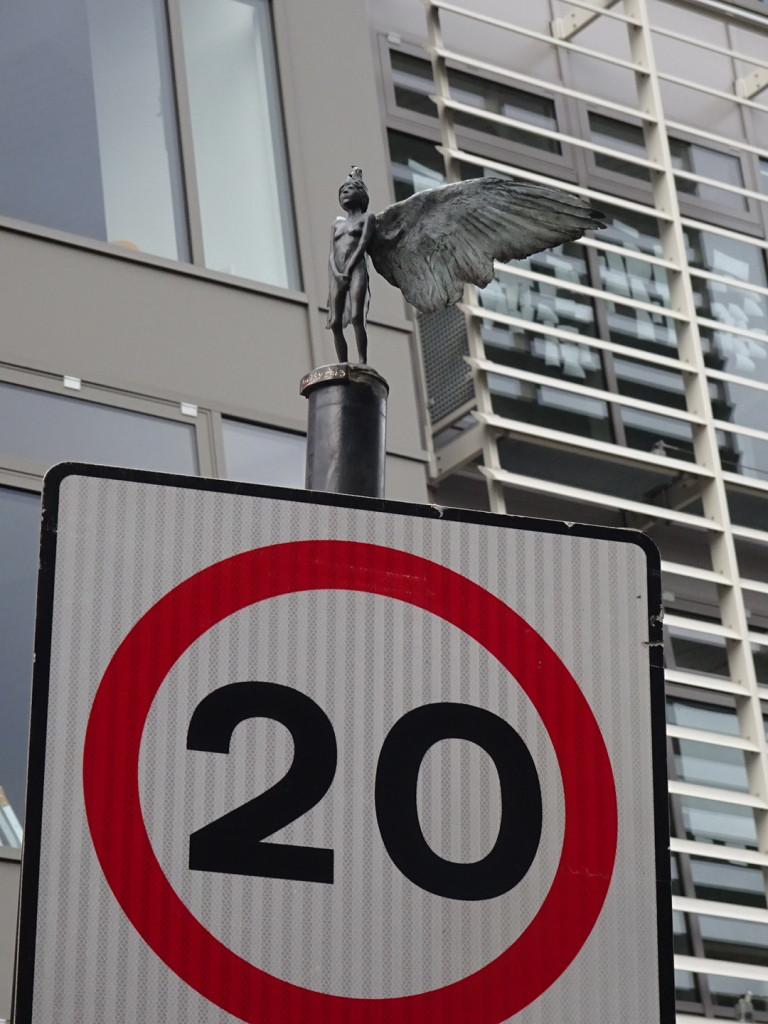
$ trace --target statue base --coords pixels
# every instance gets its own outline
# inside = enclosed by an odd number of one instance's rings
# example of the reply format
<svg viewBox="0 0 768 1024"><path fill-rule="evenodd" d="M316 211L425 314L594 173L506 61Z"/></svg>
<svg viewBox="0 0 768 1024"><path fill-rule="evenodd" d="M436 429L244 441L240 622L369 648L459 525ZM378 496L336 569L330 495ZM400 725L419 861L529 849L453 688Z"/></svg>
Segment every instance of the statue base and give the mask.
<svg viewBox="0 0 768 1024"><path fill-rule="evenodd" d="M387 381L375 370L366 364L339 363L320 367L303 377L298 388L309 403L307 441L306 485L308 489L375 497L384 497L386 446L386 405L389 388Z"/></svg>

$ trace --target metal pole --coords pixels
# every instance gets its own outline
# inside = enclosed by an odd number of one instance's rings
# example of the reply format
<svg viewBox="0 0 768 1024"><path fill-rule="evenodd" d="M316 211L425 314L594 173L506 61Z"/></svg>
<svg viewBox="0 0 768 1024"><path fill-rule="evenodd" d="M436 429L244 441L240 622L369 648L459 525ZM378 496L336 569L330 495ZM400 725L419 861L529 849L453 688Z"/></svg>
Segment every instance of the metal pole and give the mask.
<svg viewBox="0 0 768 1024"><path fill-rule="evenodd" d="M309 400L306 471L306 485L308 489L384 498L385 466L386 404L389 387L385 379L376 371L366 365L341 363L318 368L300 381L300 393Z"/></svg>

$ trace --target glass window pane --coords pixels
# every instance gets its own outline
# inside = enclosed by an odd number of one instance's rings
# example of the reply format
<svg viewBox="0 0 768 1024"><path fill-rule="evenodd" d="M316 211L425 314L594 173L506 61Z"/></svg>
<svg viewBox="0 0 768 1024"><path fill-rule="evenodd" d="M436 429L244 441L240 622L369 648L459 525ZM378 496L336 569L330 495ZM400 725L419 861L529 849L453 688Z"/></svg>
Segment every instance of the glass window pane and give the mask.
<svg viewBox="0 0 768 1024"><path fill-rule="evenodd" d="M741 735L735 709L731 710L717 706L675 697L667 699L667 721L685 727L726 734L736 736Z"/></svg>
<svg viewBox="0 0 768 1024"><path fill-rule="evenodd" d="M674 953L684 955L692 955L692 950L685 913L678 911L673 911L673 937Z"/></svg>
<svg viewBox="0 0 768 1024"><path fill-rule="evenodd" d="M0 103L0 212L11 217L172 258L188 257L164 4L159 0L27 0L23 3L0 0L0 97L13 97L13 102Z"/></svg>
<svg viewBox="0 0 768 1024"><path fill-rule="evenodd" d="M683 420L668 417L638 409L622 406L620 410L621 419L625 429L626 442L628 446L683 460L694 461L693 442L693 434L691 424Z"/></svg>
<svg viewBox="0 0 768 1024"><path fill-rule="evenodd" d="M195 428L191 425L88 401L0 382L0 453L13 457L33 460L47 467L62 461L84 461L136 468L194 474L198 473Z"/></svg>
<svg viewBox="0 0 768 1024"><path fill-rule="evenodd" d="M700 899L762 907L766 907L766 892L763 873L760 868L738 863L690 856L689 861L696 897Z"/></svg>
<svg viewBox="0 0 768 1024"><path fill-rule="evenodd" d="M227 478L273 485L302 488L305 480L306 438L302 435L263 427L250 423L225 418L222 422Z"/></svg>
<svg viewBox="0 0 768 1024"><path fill-rule="evenodd" d="M668 630L674 658L674 667L702 674L728 678L729 673L725 641L723 638L686 630L675 627Z"/></svg>
<svg viewBox="0 0 768 1024"><path fill-rule="evenodd" d="M266 0L181 0L180 6L206 267L281 287L300 288L278 84L268 4Z"/></svg>
<svg viewBox="0 0 768 1024"><path fill-rule="evenodd" d="M685 838L704 843L713 843L748 849L757 849L757 836L754 815L751 807L694 797L678 796L682 813L685 831Z"/></svg>
<svg viewBox="0 0 768 1024"><path fill-rule="evenodd" d="M670 139L673 166L682 170L721 181L727 184L742 187L744 184L740 161L736 156L716 151L711 148L674 139ZM742 210L747 208L746 197L721 189L677 176L676 180L678 192L694 195L707 202Z"/></svg>
<svg viewBox="0 0 768 1024"><path fill-rule="evenodd" d="M26 770L35 614L36 573L38 562L40 519L40 500L38 495L0 487L0 708L0 784L17 817L23 822L26 785Z"/></svg>
<svg viewBox="0 0 768 1024"><path fill-rule="evenodd" d="M768 924L706 915L697 915L704 944L705 956L713 959L730 960L746 963L758 964L764 966L768 961Z"/></svg>
<svg viewBox="0 0 768 1024"><path fill-rule="evenodd" d="M554 102L548 98L451 68L449 74L451 97L458 102L556 131L558 127ZM437 116L436 106L430 97L435 93L431 64L422 58L392 50L390 55L396 103L402 108L433 118ZM456 110L454 117L456 124L510 142L521 143L559 155L562 150L558 141L533 134L522 129L500 124Z"/></svg>
<svg viewBox="0 0 768 1024"><path fill-rule="evenodd" d="M493 411L499 415L512 419L518 419L555 429L606 440L612 440L608 403L598 399L524 381L498 374L489 373L488 382Z"/></svg>
<svg viewBox="0 0 768 1024"><path fill-rule="evenodd" d="M674 752L677 777L681 780L731 790L749 792L749 787L744 752L738 749L674 737L672 742Z"/></svg>
<svg viewBox="0 0 768 1024"><path fill-rule="evenodd" d="M748 991L752 993L752 1004L755 1011L762 1013L768 1012L768 982L751 978L747 979L713 975L708 973L705 977L708 983L713 1003L718 1007L730 1008L734 1015L732 1019L736 1019L735 1009L739 998Z"/></svg>
<svg viewBox="0 0 768 1024"><path fill-rule="evenodd" d="M687 1003L694 1002L698 1002L700 998L696 976L691 972L675 970L675 988L676 1000Z"/></svg>

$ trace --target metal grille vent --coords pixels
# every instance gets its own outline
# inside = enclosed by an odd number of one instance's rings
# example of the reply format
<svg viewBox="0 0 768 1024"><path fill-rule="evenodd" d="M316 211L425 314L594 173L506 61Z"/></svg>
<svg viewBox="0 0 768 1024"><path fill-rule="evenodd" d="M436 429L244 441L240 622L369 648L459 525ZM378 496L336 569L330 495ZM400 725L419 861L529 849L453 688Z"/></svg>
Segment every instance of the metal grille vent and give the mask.
<svg viewBox="0 0 768 1024"><path fill-rule="evenodd" d="M453 306L418 316L419 330L425 373L430 418L432 423L437 423L474 399L475 395L471 372L464 359L468 352L467 334L464 315Z"/></svg>

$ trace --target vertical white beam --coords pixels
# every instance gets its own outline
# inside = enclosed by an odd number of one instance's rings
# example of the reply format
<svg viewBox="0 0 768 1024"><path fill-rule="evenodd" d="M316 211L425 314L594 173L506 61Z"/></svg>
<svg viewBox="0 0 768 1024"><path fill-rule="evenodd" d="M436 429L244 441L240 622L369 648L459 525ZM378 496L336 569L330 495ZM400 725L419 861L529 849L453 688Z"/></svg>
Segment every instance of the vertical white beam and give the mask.
<svg viewBox="0 0 768 1024"><path fill-rule="evenodd" d="M750 691L749 698L736 698L741 735L757 746L757 753L746 753L750 792L764 800L768 799L768 753L750 643L747 639L748 623L740 584L735 544L730 528L730 517L702 349L698 329L693 291L687 263L687 249L683 232L658 77L656 71L647 0L625 0L625 11L636 18L638 25L628 25L632 59L645 70L636 75L639 106L654 119L643 124L648 155L664 169L652 174L655 207L672 216L672 221L661 223L663 255L682 269L669 272L671 306L687 318L676 323L679 356L694 371L685 375L687 409L704 420L703 425L693 426L695 460L715 474L702 490L704 515L725 527L722 533L713 533L710 540L713 570L724 580L718 590L723 625L738 632L739 640L728 640L728 662L732 680ZM759 850L768 854L768 812L755 810Z"/></svg>

